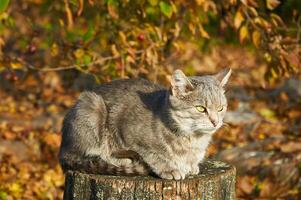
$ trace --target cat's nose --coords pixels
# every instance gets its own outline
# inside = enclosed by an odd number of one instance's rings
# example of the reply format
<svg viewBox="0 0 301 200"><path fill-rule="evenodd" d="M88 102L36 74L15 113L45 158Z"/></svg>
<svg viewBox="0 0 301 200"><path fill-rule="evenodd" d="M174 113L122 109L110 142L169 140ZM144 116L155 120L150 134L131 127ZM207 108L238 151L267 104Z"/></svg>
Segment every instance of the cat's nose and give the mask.
<svg viewBox="0 0 301 200"><path fill-rule="evenodd" d="M219 122L213 120L211 121L214 127L216 127L218 123Z"/></svg>
<svg viewBox="0 0 301 200"><path fill-rule="evenodd" d="M214 127L216 127L218 123L218 120L210 117L211 118L209 118Z"/></svg>

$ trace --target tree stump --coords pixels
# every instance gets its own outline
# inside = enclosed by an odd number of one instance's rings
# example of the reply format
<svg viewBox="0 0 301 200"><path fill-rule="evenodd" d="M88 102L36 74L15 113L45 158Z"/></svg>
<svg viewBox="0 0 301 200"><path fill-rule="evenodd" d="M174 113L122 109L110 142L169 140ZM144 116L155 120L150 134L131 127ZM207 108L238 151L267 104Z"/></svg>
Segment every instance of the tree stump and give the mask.
<svg viewBox="0 0 301 200"><path fill-rule="evenodd" d="M167 199L174 200L180 199L195 200L193 199L202 200L200 199L209 200L213 199L228 200L235 200L235 179L236 171L234 167L219 161L207 161L204 163L200 164L200 175L187 177L186 179L177 181L173 180L167 180L146 176L136 176L132 177L126 176L114 176L100 175L84 174L77 172L69 171L66 173L64 197L64 200L142 200L146 199L155 200Z"/></svg>

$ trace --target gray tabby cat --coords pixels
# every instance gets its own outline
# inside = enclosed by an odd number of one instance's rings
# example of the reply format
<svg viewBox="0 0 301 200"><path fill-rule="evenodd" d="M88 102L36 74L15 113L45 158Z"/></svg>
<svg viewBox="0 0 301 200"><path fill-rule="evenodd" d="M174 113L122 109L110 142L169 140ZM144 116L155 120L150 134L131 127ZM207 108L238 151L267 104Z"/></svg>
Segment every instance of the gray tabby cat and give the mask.
<svg viewBox="0 0 301 200"><path fill-rule="evenodd" d="M145 80L133 79L113 81L99 86L95 90L83 92L74 106L65 117L62 130L62 140L59 157L63 170L76 170L89 173L121 175L133 175L154 174L165 179L183 179L189 175L195 175L199 173L198 165L204 158L206 150L213 133L223 125L223 120L227 107L227 101L225 97L223 88L230 77L231 69L227 69L214 75L186 77L181 70L174 71L171 80L171 91Z"/></svg>

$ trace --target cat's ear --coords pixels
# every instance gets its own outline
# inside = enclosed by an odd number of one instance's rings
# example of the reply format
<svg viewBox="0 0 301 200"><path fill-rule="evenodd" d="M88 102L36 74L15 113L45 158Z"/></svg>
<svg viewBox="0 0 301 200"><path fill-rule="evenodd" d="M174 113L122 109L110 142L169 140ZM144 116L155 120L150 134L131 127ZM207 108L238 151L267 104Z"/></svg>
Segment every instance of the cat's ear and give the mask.
<svg viewBox="0 0 301 200"><path fill-rule="evenodd" d="M191 92L194 88L190 81L189 80L186 76L181 70L178 69L174 71L172 76L171 79L171 83L172 95L176 96L181 95L185 95Z"/></svg>
<svg viewBox="0 0 301 200"><path fill-rule="evenodd" d="M230 76L231 76L232 70L230 68L226 68L228 69L225 69L221 71L215 75L214 76L220 83L221 86L224 87L228 81Z"/></svg>

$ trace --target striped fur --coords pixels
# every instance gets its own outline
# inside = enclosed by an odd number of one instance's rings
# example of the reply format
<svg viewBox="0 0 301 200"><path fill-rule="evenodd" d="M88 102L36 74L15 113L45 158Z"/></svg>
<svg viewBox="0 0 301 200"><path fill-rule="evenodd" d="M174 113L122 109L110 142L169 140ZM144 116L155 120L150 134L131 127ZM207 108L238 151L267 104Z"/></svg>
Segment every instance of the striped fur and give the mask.
<svg viewBox="0 0 301 200"><path fill-rule="evenodd" d="M62 140L59 155L59 160L64 171L75 170L88 173L118 175L142 175L153 174L166 179L183 179L189 175L193 175L199 173L198 164L203 161L208 146L211 140L212 134L222 126L227 104L223 87L231 74L231 70L226 70L215 75L196 77L187 77L179 69L173 73L170 90L142 79L115 80L110 83L103 84L91 91L83 92L76 103L65 116L62 129ZM195 106L206 106L206 112L199 112Z"/></svg>
<svg viewBox="0 0 301 200"><path fill-rule="evenodd" d="M99 157L85 157L81 158L77 157L77 158L70 160L71 159L61 161L61 165L65 173L69 170L75 170L81 172L94 174L113 175L125 175L129 176L140 175L149 175L151 171L145 163L137 161L135 161L128 165L124 166L119 166L119 167L108 163L104 161Z"/></svg>

